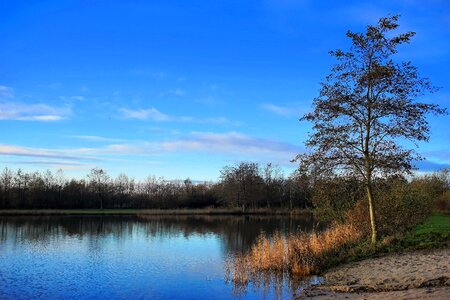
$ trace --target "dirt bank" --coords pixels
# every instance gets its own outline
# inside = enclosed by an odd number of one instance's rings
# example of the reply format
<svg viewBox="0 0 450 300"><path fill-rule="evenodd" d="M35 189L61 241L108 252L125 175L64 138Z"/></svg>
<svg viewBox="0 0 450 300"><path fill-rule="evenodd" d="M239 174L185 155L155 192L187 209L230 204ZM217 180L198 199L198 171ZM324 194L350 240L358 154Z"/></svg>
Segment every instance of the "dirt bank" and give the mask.
<svg viewBox="0 0 450 300"><path fill-rule="evenodd" d="M379 258L369 259L359 262L348 264L329 271L324 276L326 282L322 285L310 288L304 292L303 299L327 299L331 298L338 299L422 299L426 298L435 299L450 299L450 249L439 249L391 255Z"/></svg>

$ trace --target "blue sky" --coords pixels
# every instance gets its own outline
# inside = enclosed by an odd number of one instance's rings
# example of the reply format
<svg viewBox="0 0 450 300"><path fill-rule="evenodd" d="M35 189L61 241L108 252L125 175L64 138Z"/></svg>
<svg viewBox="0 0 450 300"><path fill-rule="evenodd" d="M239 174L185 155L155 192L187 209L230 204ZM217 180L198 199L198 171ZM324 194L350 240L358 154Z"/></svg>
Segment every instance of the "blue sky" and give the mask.
<svg viewBox="0 0 450 300"><path fill-rule="evenodd" d="M198 180L216 180L222 166L244 160L275 163L290 171L296 166L288 161L303 149L309 126L298 121L298 117L311 108L312 99L318 94L319 82L328 74L333 62L327 51L350 46L345 31L364 31L365 26L388 14L401 14L401 31L412 30L418 32L411 44L400 48L397 60L411 60L419 69L422 76L428 77L442 90L424 98L450 108L450 3L446 1L315 1L309 0L233 1L1 1L0 9L0 166L30 170L62 169L70 176L82 176L95 166L105 168L113 177L122 171L139 179L153 174L172 179L189 177ZM420 144L418 151L428 159L418 165L423 172L450 166L449 116L440 118L430 117L432 136L429 144Z"/></svg>

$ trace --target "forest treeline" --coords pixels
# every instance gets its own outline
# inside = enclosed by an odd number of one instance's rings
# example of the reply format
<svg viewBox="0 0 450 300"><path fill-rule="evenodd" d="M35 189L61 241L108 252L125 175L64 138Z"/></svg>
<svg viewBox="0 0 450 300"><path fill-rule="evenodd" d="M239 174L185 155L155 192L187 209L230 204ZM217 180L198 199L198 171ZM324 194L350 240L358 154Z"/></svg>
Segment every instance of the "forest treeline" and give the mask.
<svg viewBox="0 0 450 300"><path fill-rule="evenodd" d="M168 180L151 176L142 181L136 180L122 173L115 178L110 177L104 169L93 168L86 177L81 179L67 178L62 170L54 172L48 170L44 172L26 172L21 169L15 170L4 168L0 175L0 209L59 209L122 208L163 209L221 207L239 208L243 210L261 208L275 208L296 209L315 208L323 219L335 219L343 211L347 210L364 197L363 184L356 178L345 176L313 176L298 171L286 176L279 167L272 164L262 165L252 162L242 162L222 168L218 182L194 182L189 179L183 180ZM435 199L449 191L448 170L430 175L418 176L408 180L402 177L377 179L378 190L385 200L403 191L417 190Z"/></svg>
<svg viewBox="0 0 450 300"><path fill-rule="evenodd" d="M62 170L54 172L48 170L44 172L26 172L21 169L13 170L6 168L0 173L0 208L7 209L47 209L130 208L163 209L220 207L229 207L247 209L266 207L291 208L307 208L311 206L310 197L305 194L307 184L302 176L292 175L286 178L280 168L271 164L262 167L258 163L244 162L231 166L227 166L222 169L219 182L194 182L188 178L184 180L168 180L162 177L148 176L144 181L139 181L125 174L120 174L115 178L110 177L104 169L94 167L84 179L68 179Z"/></svg>

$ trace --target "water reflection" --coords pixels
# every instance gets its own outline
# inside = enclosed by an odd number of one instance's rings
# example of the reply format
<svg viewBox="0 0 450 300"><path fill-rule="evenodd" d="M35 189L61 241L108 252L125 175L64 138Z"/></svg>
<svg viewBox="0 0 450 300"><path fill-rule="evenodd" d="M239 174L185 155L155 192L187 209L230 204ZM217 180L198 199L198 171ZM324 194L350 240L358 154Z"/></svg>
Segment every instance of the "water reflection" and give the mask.
<svg viewBox="0 0 450 300"><path fill-rule="evenodd" d="M277 231L287 234L299 229L309 231L313 226L312 215L290 216L150 216L146 217L124 216L96 216L0 217L0 293L7 298L110 298L126 298L130 293L138 298L148 298L165 299L170 298L187 299L204 298L227 299L234 296L241 298L290 298L305 283L296 281L286 275L278 276L263 274L248 287L239 287L225 281L224 262L227 256L248 251L262 230L269 235Z"/></svg>
<svg viewBox="0 0 450 300"><path fill-rule="evenodd" d="M313 219L311 215L305 214L291 217L281 216L146 216L140 217L128 216L58 216L38 217L34 216L12 217L0 217L0 241L6 241L9 233L13 235L13 242L25 240L47 242L51 239L63 239L67 237L74 237L96 239L107 236L111 236L117 241L123 241L127 239L138 231L148 237L155 237L159 236L172 237L181 236L188 237L194 234L198 235L215 234L221 239L224 253L237 252L244 252L248 250L262 231L270 235L276 231L288 234L297 230L310 231L313 226Z"/></svg>

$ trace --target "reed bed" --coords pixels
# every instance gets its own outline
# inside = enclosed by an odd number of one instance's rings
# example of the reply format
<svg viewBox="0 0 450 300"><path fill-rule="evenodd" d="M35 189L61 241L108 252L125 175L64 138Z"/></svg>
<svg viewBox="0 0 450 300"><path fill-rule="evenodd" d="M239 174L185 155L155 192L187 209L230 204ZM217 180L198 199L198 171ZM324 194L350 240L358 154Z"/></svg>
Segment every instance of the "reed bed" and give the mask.
<svg viewBox="0 0 450 300"><path fill-rule="evenodd" d="M236 284L247 284L251 281L261 276L261 273L288 273L301 276L311 275L319 273L333 261L361 239L363 235L361 231L355 225L349 224L334 224L324 231L307 233L301 232L285 237L279 233L274 234L271 238L262 233L256 242L248 253L244 255L236 255L229 258L226 263L226 268L230 279Z"/></svg>

